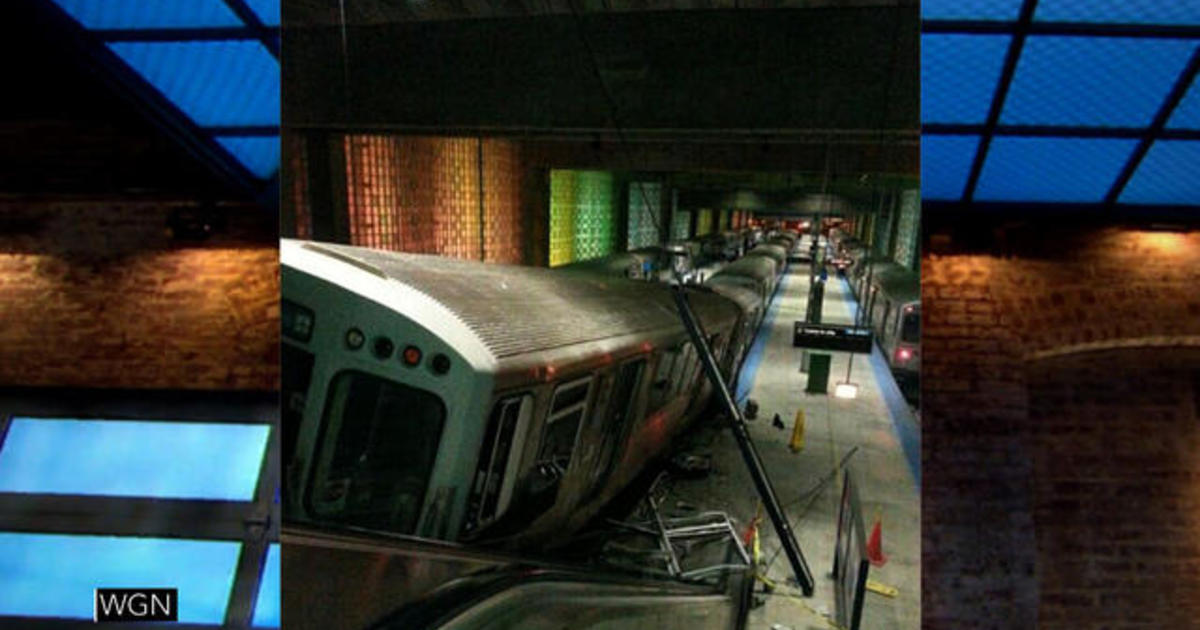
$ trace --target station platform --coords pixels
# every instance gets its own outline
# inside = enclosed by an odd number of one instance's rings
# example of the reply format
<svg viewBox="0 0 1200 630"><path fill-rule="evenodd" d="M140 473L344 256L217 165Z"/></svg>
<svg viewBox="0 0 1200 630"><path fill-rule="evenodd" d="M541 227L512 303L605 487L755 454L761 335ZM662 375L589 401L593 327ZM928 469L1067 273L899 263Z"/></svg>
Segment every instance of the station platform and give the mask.
<svg viewBox="0 0 1200 630"><path fill-rule="evenodd" d="M804 597L794 583L788 585L792 570L764 511L759 529L761 554L769 563L765 576L780 586L750 613L750 630L812 630L834 628L835 592L831 576L842 476L833 472L844 462L857 484L868 535L879 517L885 564L871 567L869 579L897 590L891 597L867 591L860 628L876 630L906 630L920 627L920 578L919 425L898 390L878 348L868 357L833 351L828 395L805 394L807 374L800 372L802 350L792 346L793 324L804 317L809 287L808 265L792 264L784 276L745 365L737 396L743 408L747 396L759 404L757 419L749 422L750 432L792 526L815 581L813 597ZM725 510L740 523L749 523L758 509L758 495L730 430L711 423L690 436L686 451L712 454L713 472L702 479L672 481L671 499L676 505ZM846 282L832 276L826 284L822 316L823 323L852 323L857 306ZM797 410L805 413L804 445L797 453L789 449ZM833 385L845 380L849 363L849 381L858 385L856 399L834 398ZM772 423L777 413L785 426L781 430Z"/></svg>

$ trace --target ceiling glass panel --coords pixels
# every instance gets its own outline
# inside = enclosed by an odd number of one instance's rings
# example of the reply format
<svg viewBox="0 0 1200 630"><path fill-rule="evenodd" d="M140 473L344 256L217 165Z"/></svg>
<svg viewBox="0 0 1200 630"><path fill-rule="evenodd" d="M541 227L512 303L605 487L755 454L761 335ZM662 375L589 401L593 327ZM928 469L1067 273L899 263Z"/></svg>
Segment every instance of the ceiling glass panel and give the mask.
<svg viewBox="0 0 1200 630"><path fill-rule="evenodd" d="M1018 17L1021 4L1021 0L922 0L921 5L922 18L928 20L986 20L1015 21Z"/></svg>
<svg viewBox="0 0 1200 630"><path fill-rule="evenodd" d="M1159 141L1153 144L1123 191L1119 201L1123 203L1143 204L1200 205L1200 141Z"/></svg>
<svg viewBox="0 0 1200 630"><path fill-rule="evenodd" d="M1197 44L1191 40L1091 37L1030 36L1026 41L1001 117L1001 124L1115 127L1143 127L1149 124L1180 74Z"/></svg>
<svg viewBox="0 0 1200 630"><path fill-rule="evenodd" d="M280 142L278 137L231 137L217 136L216 140L242 162L252 173L261 178L268 178L277 170L280 160Z"/></svg>
<svg viewBox="0 0 1200 630"><path fill-rule="evenodd" d="M1168 129L1200 129L1200 81L1194 81L1190 88L1169 119L1167 125Z"/></svg>
<svg viewBox="0 0 1200 630"><path fill-rule="evenodd" d="M158 0L148 2L144 0L53 0L58 5L87 29L132 29L206 27L241 27L244 23L220 0Z"/></svg>
<svg viewBox="0 0 1200 630"><path fill-rule="evenodd" d="M933 200L957 200L961 199L979 141L978 136L956 136L926 135L921 138L921 194L923 198Z"/></svg>
<svg viewBox="0 0 1200 630"><path fill-rule="evenodd" d="M1034 15L1034 21L1061 22L1164 24L1200 24L1200 0L1040 0Z"/></svg>
<svg viewBox="0 0 1200 630"><path fill-rule="evenodd" d="M280 10L281 0L246 0L246 2L256 14L263 23L268 26L280 26Z"/></svg>
<svg viewBox="0 0 1200 630"><path fill-rule="evenodd" d="M1102 201L1136 145L1137 140L1115 139L997 137L992 140L974 198L980 201L1020 201L1081 203Z"/></svg>
<svg viewBox="0 0 1200 630"><path fill-rule="evenodd" d="M182 623L223 624L241 546L240 542L0 532L0 615L92 619L94 591L96 587L178 588L178 621Z"/></svg>
<svg viewBox="0 0 1200 630"><path fill-rule="evenodd" d="M922 121L928 123L983 123L986 119L1010 40L1009 36L999 35L924 34L921 43L921 95Z"/></svg>
<svg viewBox="0 0 1200 630"><path fill-rule="evenodd" d="M119 42L110 44L111 49L175 104L196 123L203 126L279 125L279 65L258 41L192 41L188 42Z"/></svg>
<svg viewBox="0 0 1200 630"><path fill-rule="evenodd" d="M256 424L13 418L0 449L0 492L248 501L253 499L271 426Z"/></svg>
<svg viewBox="0 0 1200 630"><path fill-rule="evenodd" d="M281 594L280 585L280 546L277 542L270 545L263 570L253 615L252 623L253 627L280 627Z"/></svg>

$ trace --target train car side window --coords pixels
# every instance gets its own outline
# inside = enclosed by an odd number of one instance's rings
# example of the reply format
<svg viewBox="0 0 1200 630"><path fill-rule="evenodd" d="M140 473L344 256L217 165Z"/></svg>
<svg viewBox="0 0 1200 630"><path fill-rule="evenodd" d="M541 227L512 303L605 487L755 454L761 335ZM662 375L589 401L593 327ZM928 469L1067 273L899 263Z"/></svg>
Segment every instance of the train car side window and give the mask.
<svg viewBox="0 0 1200 630"><path fill-rule="evenodd" d="M678 355L676 349L669 349L658 353L657 363L653 380L651 384L647 408L649 412L657 411L670 400L673 387L671 376L675 361Z"/></svg>
<svg viewBox="0 0 1200 630"><path fill-rule="evenodd" d="M539 466L549 466L557 477L561 478L568 469L582 420L586 416L588 397L593 380L591 375L559 386L555 393L547 419L537 460Z"/></svg>
<svg viewBox="0 0 1200 630"><path fill-rule="evenodd" d="M494 521L504 514L512 499L517 469L520 459L518 449L525 441L525 437L532 414L533 397L529 394L504 397L496 403L491 414L480 450L476 472L469 495L466 520L463 527L464 534L468 534Z"/></svg>
<svg viewBox="0 0 1200 630"><path fill-rule="evenodd" d="M920 338L920 313L906 309L906 311L903 317L901 332L901 341L914 344L919 342Z"/></svg>

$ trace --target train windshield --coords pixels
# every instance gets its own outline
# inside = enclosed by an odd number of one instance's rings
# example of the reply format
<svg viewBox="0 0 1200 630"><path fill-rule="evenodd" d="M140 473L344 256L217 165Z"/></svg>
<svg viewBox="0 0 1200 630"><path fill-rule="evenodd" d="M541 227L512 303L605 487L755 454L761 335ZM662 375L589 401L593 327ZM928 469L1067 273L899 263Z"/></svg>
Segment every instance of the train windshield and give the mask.
<svg viewBox="0 0 1200 630"><path fill-rule="evenodd" d="M445 406L439 397L429 392L358 371L345 371L337 375L331 383L324 420L324 435L319 446L318 465L312 488L311 505L318 518L370 528L406 533L415 532L434 463L446 414Z"/></svg>
<svg viewBox="0 0 1200 630"><path fill-rule="evenodd" d="M919 342L920 334L920 315L916 312L906 312L902 320L901 341L914 344Z"/></svg>

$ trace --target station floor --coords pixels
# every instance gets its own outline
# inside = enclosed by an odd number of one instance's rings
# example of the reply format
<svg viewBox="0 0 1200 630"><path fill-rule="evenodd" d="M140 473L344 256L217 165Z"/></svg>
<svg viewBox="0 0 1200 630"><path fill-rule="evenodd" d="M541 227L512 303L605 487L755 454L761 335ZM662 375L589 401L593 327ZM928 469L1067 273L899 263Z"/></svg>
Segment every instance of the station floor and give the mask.
<svg viewBox="0 0 1200 630"><path fill-rule="evenodd" d="M833 352L828 395L804 393L808 374L800 372L801 350L792 346L793 324L804 317L809 287L808 265L793 264L786 272L745 367L738 400L741 405L747 396L759 404L757 419L749 422L751 435L792 526L815 582L814 596L806 598L790 579L793 572L764 511L759 531L761 556L771 561L765 575L780 586L750 616L750 630L825 630L835 627L835 589L831 574L843 472L849 470L857 484L868 537L878 517L880 521L884 565L870 567L869 579L896 590L894 597L867 591L860 626L863 630L904 630L920 628L919 428L910 408L904 402L877 348L873 355L853 355L849 380L859 386L856 399L834 398L833 385L846 379L849 353ZM692 435L692 452L713 454L713 473L700 480L673 480L669 497L676 505L728 511L738 523L746 524L757 511L758 496L731 431L714 427ZM846 282L831 276L826 287L822 316L823 323L853 323L856 305ZM788 448L798 410L805 412L803 447L796 454ZM776 428L771 420L778 413L786 428Z"/></svg>

